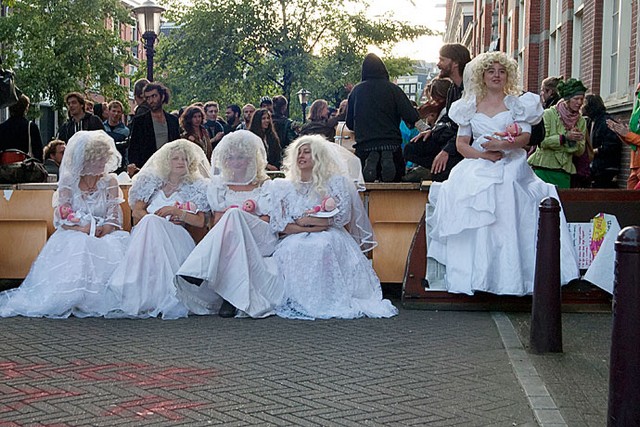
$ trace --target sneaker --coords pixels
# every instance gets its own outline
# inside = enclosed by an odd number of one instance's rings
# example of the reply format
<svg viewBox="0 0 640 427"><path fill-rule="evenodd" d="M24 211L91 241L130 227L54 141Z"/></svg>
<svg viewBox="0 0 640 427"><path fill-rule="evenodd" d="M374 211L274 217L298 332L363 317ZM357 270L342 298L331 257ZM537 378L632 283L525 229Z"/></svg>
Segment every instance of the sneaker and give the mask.
<svg viewBox="0 0 640 427"><path fill-rule="evenodd" d="M236 314L237 309L229 302L227 300L223 300L223 302L220 308L218 313L220 317L225 318L230 318L235 316Z"/></svg>
<svg viewBox="0 0 640 427"><path fill-rule="evenodd" d="M431 174L430 169L420 166L416 166L418 167L413 168L406 173L401 179L404 182L420 182L431 179Z"/></svg>
<svg viewBox="0 0 640 427"><path fill-rule="evenodd" d="M371 151L365 161L365 164L363 170L363 175L365 182L374 182L377 177L377 171L378 163L380 159L380 153L377 151Z"/></svg>
<svg viewBox="0 0 640 427"><path fill-rule="evenodd" d="M393 182L395 178L396 173L396 169L393 157L393 151L382 151L381 156L381 178L383 182ZM365 178L366 181L366 175Z"/></svg>

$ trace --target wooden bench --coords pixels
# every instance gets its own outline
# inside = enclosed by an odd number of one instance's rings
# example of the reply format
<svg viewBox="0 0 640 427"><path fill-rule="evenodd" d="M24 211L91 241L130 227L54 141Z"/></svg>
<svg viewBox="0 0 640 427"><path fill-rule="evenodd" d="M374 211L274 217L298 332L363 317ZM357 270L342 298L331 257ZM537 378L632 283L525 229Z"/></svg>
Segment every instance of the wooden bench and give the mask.
<svg viewBox="0 0 640 427"><path fill-rule="evenodd" d="M406 268L403 280L402 303L407 308L470 310L500 310L529 311L531 304L531 297L500 296L488 293L478 292L472 296L429 290L425 280L427 247L424 214L414 234L406 264ZM622 227L640 224L640 191L622 190L575 189L560 190L559 194L568 222L587 222L597 214L603 212L615 215ZM609 294L586 282L578 280L564 287L562 291L563 297L563 311L609 311L611 298ZM428 191L426 187L422 189Z"/></svg>

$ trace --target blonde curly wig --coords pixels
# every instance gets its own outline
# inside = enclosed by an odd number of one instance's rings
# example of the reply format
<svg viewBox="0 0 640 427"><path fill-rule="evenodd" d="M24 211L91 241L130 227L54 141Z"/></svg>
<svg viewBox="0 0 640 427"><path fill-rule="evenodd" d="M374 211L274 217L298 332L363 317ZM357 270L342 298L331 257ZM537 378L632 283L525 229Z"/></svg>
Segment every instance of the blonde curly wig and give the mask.
<svg viewBox="0 0 640 427"><path fill-rule="evenodd" d="M297 159L300 149L305 145L311 148L313 164L312 174L313 188L321 195L326 195L326 186L328 181L332 176L340 174L339 166L334 156L334 152L328 144L333 144L320 135L305 135L295 140L287 147L285 157L283 161L283 167L286 177L297 185L301 182L301 175L297 163Z"/></svg>
<svg viewBox="0 0 640 427"><path fill-rule="evenodd" d="M469 94L475 95L478 102L486 96L487 90L484 81L484 74L494 63L498 63L504 66L507 72L507 81L504 89L505 95L512 95L516 96L520 95L522 91L518 83L519 79L518 68L516 61L508 57L505 53L496 51L483 53L475 57L465 68L465 91L469 91Z"/></svg>

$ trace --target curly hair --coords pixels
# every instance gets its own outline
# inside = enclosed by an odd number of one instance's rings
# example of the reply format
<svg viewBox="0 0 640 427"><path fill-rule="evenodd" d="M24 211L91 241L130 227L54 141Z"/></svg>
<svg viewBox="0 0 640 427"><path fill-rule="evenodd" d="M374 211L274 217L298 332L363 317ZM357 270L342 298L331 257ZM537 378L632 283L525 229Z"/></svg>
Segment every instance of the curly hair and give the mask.
<svg viewBox="0 0 640 427"><path fill-rule="evenodd" d="M206 117L203 108L197 105L193 104L186 108L180 116L179 121L180 125L187 135L192 135L195 131L192 122L193 117L198 113L200 113L204 123Z"/></svg>
<svg viewBox="0 0 640 427"><path fill-rule="evenodd" d="M470 83L465 82L465 89L472 91L478 101L485 97L487 92L484 82L484 74L495 62L504 66L507 72L507 81L504 88L505 95L519 95L522 91L518 83L518 69L516 61L508 57L505 53L496 51L483 53L474 58L466 69L469 73Z"/></svg>
<svg viewBox="0 0 640 427"><path fill-rule="evenodd" d="M203 157L202 150L192 142L186 139L179 139L162 146L154 155L162 156L158 159L157 168L159 177L164 181L168 180L171 169L171 158L175 152L180 152L185 156L188 171L186 176L183 179L184 182L192 183L201 177L201 172L199 168L200 164L199 160Z"/></svg>
<svg viewBox="0 0 640 427"><path fill-rule="evenodd" d="M327 141L323 136L317 135L304 135L293 141L286 149L285 159L283 161L283 168L286 178L292 181L297 185L301 182L301 175L297 163L297 159L300 149L304 146L309 146L311 150L313 165L312 174L313 188L322 196L326 196L326 186L329 179L335 175L340 174L339 167L332 155L333 154L330 146L331 142Z"/></svg>
<svg viewBox="0 0 640 427"><path fill-rule="evenodd" d="M212 162L212 166L220 170L224 176L230 176L231 174L226 165L226 161L233 155L240 155L254 161L256 169L256 178L258 182L262 182L268 179L266 172L267 160L263 142L257 135L247 130L238 130L223 137L214 150Z"/></svg>

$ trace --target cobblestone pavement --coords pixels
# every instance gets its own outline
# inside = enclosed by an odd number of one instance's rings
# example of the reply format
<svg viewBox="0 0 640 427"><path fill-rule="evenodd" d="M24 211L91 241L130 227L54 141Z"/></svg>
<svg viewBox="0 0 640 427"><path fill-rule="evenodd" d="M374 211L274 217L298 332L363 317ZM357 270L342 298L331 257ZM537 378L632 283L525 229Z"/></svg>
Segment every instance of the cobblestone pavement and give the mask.
<svg viewBox="0 0 640 427"><path fill-rule="evenodd" d="M605 426L607 418L609 368L612 319L612 314L592 314L562 313L563 354L528 355L540 375L567 424L571 426ZM513 313L509 316L524 346L528 348L530 329L530 313Z"/></svg>
<svg viewBox="0 0 640 427"><path fill-rule="evenodd" d="M526 397L515 376L491 313L414 311L402 310L394 319L375 319L312 321L291 321L275 318L261 320L196 317L177 321L81 319L55 320L18 318L0 319L0 426L175 425L333 425L536 426L536 421ZM563 361L575 357L566 355L540 365L560 384ZM524 328L526 319L517 326Z"/></svg>

